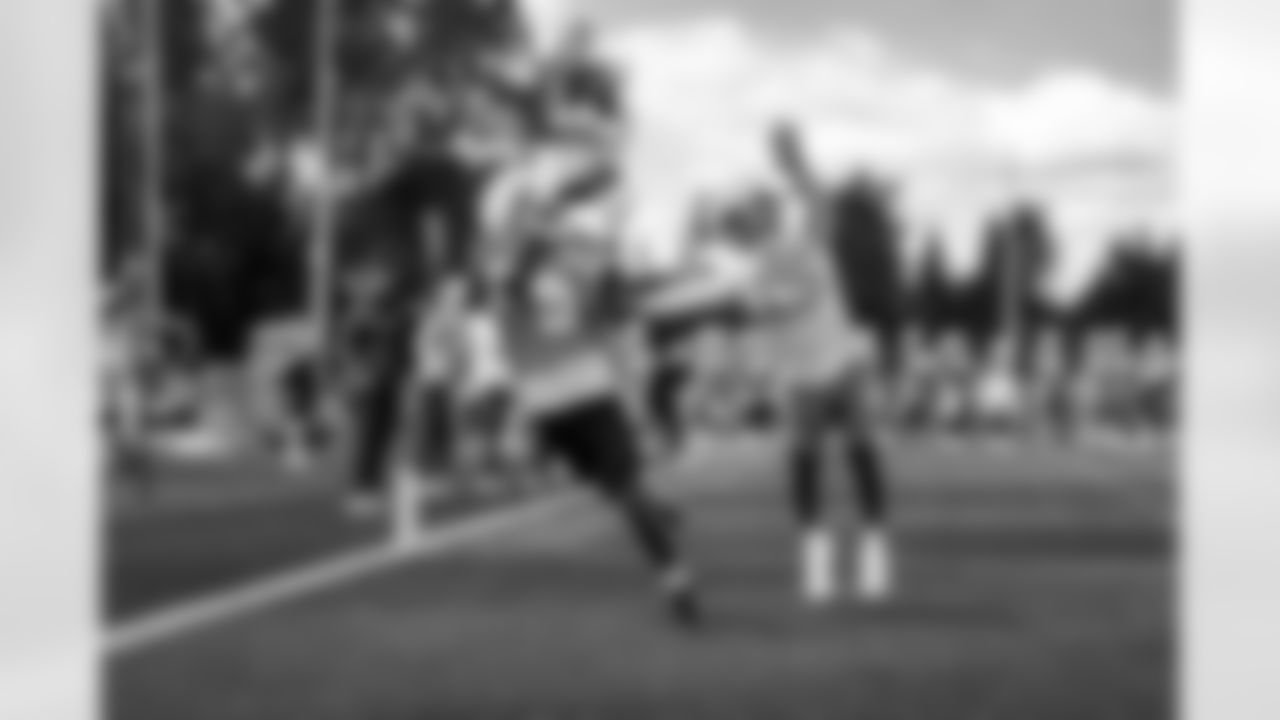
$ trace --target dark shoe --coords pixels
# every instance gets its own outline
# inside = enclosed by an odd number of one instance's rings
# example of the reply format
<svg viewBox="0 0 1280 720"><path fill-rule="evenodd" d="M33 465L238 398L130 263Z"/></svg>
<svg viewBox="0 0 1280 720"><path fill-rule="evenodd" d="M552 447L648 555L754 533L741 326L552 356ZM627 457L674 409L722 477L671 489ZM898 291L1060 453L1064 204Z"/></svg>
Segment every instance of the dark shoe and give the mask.
<svg viewBox="0 0 1280 720"><path fill-rule="evenodd" d="M662 582L662 590L671 619L679 626L686 629L691 629L701 626L704 620L703 607L692 572L688 568L682 567L670 571Z"/></svg>
<svg viewBox="0 0 1280 720"><path fill-rule="evenodd" d="M705 619L703 606L697 592L691 588L687 588L671 593L668 598L668 609L671 618L679 627L690 630L700 628L704 623Z"/></svg>

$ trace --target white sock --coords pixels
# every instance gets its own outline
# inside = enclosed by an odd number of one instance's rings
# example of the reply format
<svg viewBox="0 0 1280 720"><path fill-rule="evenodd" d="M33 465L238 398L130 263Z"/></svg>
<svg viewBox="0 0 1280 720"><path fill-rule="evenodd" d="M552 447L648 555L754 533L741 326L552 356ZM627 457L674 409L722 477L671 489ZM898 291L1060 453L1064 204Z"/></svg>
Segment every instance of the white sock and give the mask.
<svg viewBox="0 0 1280 720"><path fill-rule="evenodd" d="M883 528L871 527L863 530L859 541L858 554L858 566L856 570L857 586L853 589L859 598L870 602L878 602L887 599L893 590L893 562L891 545L887 534Z"/></svg>
<svg viewBox="0 0 1280 720"><path fill-rule="evenodd" d="M415 505L420 502L422 495L422 488L425 483L423 477L416 467L408 463L400 462L395 466L390 480L391 484L392 497L394 502L403 502L410 505Z"/></svg>
<svg viewBox="0 0 1280 720"><path fill-rule="evenodd" d="M283 450L283 459L286 469L292 473L301 473L310 469L312 460L310 449L297 432L290 432L286 438Z"/></svg>
<svg viewBox="0 0 1280 720"><path fill-rule="evenodd" d="M671 593L686 592L694 586L694 577L690 568L682 564L677 564L667 569L660 575L659 583L664 592Z"/></svg>
<svg viewBox="0 0 1280 720"><path fill-rule="evenodd" d="M836 548L833 535L830 530L824 527L817 527L804 530L800 542L801 595L805 601L816 604L825 604L834 598L836 587Z"/></svg>
<svg viewBox="0 0 1280 720"><path fill-rule="evenodd" d="M390 493L384 502L390 501L390 518L393 539L396 545L405 548L414 546L420 527L420 512L423 495L421 478L414 467L402 461L397 466L391 479Z"/></svg>

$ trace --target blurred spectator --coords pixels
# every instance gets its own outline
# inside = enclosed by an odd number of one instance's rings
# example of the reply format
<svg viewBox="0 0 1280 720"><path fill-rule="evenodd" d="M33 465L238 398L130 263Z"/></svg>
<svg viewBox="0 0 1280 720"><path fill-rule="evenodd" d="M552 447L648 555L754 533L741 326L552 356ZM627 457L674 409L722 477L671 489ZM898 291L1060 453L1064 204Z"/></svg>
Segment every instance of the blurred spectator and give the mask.
<svg viewBox="0 0 1280 720"><path fill-rule="evenodd" d="M951 331L940 338L937 350L937 393L934 399L933 414L940 429L954 433L966 433L971 427L971 408L973 396L973 385L977 377L977 366L972 346L963 334Z"/></svg>
<svg viewBox="0 0 1280 720"><path fill-rule="evenodd" d="M1071 370L1065 341L1060 333L1046 330L1040 333L1033 341L1027 379L1029 418L1038 434L1058 439L1067 438L1071 428L1070 397L1070 378Z"/></svg>
<svg viewBox="0 0 1280 720"><path fill-rule="evenodd" d="M930 405L932 396L936 394L938 381L936 359L933 355L929 337L917 327L905 330L900 340L901 371L895 381L894 416L895 424L908 432L917 433L928 430L930 423Z"/></svg>
<svg viewBox="0 0 1280 720"><path fill-rule="evenodd" d="M461 463L470 476L469 481L479 489L504 489L514 478L512 464L508 461L507 444L514 410L512 369L506 344L500 303L493 288L479 278L471 278L463 287L458 328L462 363L457 379L457 395L461 426L458 438L462 452Z"/></svg>
<svg viewBox="0 0 1280 720"><path fill-rule="evenodd" d="M998 339L990 345L977 379L974 412L978 427L983 433L1007 437L1020 426L1023 406L1022 385L1017 371L1014 345L1008 339Z"/></svg>
<svg viewBox="0 0 1280 720"><path fill-rule="evenodd" d="M1127 389L1123 363L1123 335L1112 329L1097 329L1087 333L1084 342L1082 362L1076 382L1075 398L1076 414L1080 421L1081 429L1094 434L1112 435L1124 428L1126 422L1125 397Z"/></svg>
<svg viewBox="0 0 1280 720"><path fill-rule="evenodd" d="M409 302L394 270L374 261L353 274L349 307L343 325L343 337L351 400L354 444L350 474L353 492L348 509L355 515L362 516L377 512L382 507L383 495L398 449L399 434L404 417L402 397L411 384L407 382L412 365L415 306Z"/></svg>
<svg viewBox="0 0 1280 720"><path fill-rule="evenodd" d="M147 470L147 410L144 389L142 336L138 324L119 313L112 313L102 323L103 331L100 375L103 391L102 420L106 434L107 444L108 474L113 477L120 476L143 482L149 474Z"/></svg>
<svg viewBox="0 0 1280 720"><path fill-rule="evenodd" d="M322 416L323 410L320 370L320 341L314 325L309 318L296 317L264 324L256 330L252 343L250 375L257 390L254 395L259 401L256 410L268 440L278 448L287 467L294 471L302 471L310 466L315 453L324 439Z"/></svg>
<svg viewBox="0 0 1280 720"><path fill-rule="evenodd" d="M466 298L462 282L456 278L444 282L424 300L418 312L414 341L413 398L406 430L419 470L436 480L450 477L455 467L456 433L454 384L462 374L465 360L463 353L462 324Z"/></svg>
<svg viewBox="0 0 1280 720"><path fill-rule="evenodd" d="M1169 337L1151 336L1142 348L1141 367L1142 389L1144 412L1154 425L1163 432L1173 432L1178 421L1177 403L1179 391L1179 382L1176 349Z"/></svg>

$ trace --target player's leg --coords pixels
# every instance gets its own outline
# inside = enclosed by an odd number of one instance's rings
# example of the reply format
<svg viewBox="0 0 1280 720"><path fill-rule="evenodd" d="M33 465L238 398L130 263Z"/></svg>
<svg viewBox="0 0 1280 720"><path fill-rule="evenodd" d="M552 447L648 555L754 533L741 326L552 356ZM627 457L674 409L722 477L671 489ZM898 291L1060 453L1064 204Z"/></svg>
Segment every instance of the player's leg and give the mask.
<svg viewBox="0 0 1280 720"><path fill-rule="evenodd" d="M282 436L283 452L285 464L291 471L300 472L310 467L320 443L319 430L320 390L313 359L300 357L294 359L282 372L279 380L284 409Z"/></svg>
<svg viewBox="0 0 1280 720"><path fill-rule="evenodd" d="M131 382L129 408L125 430L125 459L126 477L137 492L146 497L156 494L159 489L160 481L156 466L158 458L157 433L160 426L159 394L160 369L153 365L145 366Z"/></svg>
<svg viewBox="0 0 1280 720"><path fill-rule="evenodd" d="M669 321L655 324L650 333L650 350L655 362L647 384L648 398L648 413L665 451L678 452L685 438L685 430L682 403L689 377L688 368L677 351L684 330L675 323Z"/></svg>
<svg viewBox="0 0 1280 720"><path fill-rule="evenodd" d="M823 505L822 453L824 430L823 425L824 399L820 393L812 389L806 389L793 394L787 448L790 496L799 534L798 560L801 597L808 603L823 604L834 599L836 587L836 548L835 535L827 520Z"/></svg>
<svg viewBox="0 0 1280 720"><path fill-rule="evenodd" d="M453 419L450 412L450 399L447 386L440 382L428 381L416 390L419 407L417 413L419 420L412 439L417 453L417 463L424 474L439 479L450 474L453 463Z"/></svg>
<svg viewBox="0 0 1280 720"><path fill-rule="evenodd" d="M846 460L853 484L853 491L860 517L856 551L855 592L864 599L872 601L883 600L893 591L893 557L889 523L889 489L883 449L875 434L870 412L867 383L870 378L853 372L844 383L848 387L832 389L842 405L838 409L844 429Z"/></svg>
<svg viewBox="0 0 1280 720"><path fill-rule="evenodd" d="M352 493L348 507L352 514L360 516L376 513L385 503L384 492L395 443L396 417L398 409L396 388L386 380L378 379L373 387L362 389L357 399L355 437L351 470Z"/></svg>
<svg viewBox="0 0 1280 720"><path fill-rule="evenodd" d="M684 429L681 414L681 400L686 383L687 375L686 368L674 359L664 359L654 372L651 383L651 408L653 417L662 441L668 450L678 452L684 441Z"/></svg>
<svg viewBox="0 0 1280 720"><path fill-rule="evenodd" d="M408 403L399 427L402 438L400 471L409 473L412 481L421 489L423 499L429 507L446 493L450 464L450 426L447 416L448 397L443 386L436 382L419 380L408 388Z"/></svg>
<svg viewBox="0 0 1280 720"><path fill-rule="evenodd" d="M508 462L505 444L506 426L508 419L508 409L507 396L503 388L494 387L477 400L476 414L477 470L492 483L494 491L505 493L517 490L516 477L512 463Z"/></svg>
<svg viewBox="0 0 1280 720"><path fill-rule="evenodd" d="M142 401L135 379L126 374L122 373L109 378L107 388L107 403L104 428L107 441L107 457L110 476L141 488L143 484L137 477L147 472L143 449L145 432Z"/></svg>
<svg viewBox="0 0 1280 720"><path fill-rule="evenodd" d="M492 430L492 448L497 469L512 490L522 493L536 492L551 480L550 473L540 465L540 460L526 419L520 415L514 389L510 386L504 386L497 395L494 402L494 424Z"/></svg>
<svg viewBox="0 0 1280 720"><path fill-rule="evenodd" d="M460 398L457 409L458 431L454 470L461 489L471 497L483 497L489 488L482 468L483 444L481 417L479 403L475 395Z"/></svg>
<svg viewBox="0 0 1280 720"><path fill-rule="evenodd" d="M660 590L675 618L683 624L694 624L701 619L693 574L680 548L678 515L672 507L655 496L645 482L643 458L637 434L620 402L613 398L604 398L539 419L540 445L563 461L579 480L590 484L619 513L647 562L657 574Z"/></svg>

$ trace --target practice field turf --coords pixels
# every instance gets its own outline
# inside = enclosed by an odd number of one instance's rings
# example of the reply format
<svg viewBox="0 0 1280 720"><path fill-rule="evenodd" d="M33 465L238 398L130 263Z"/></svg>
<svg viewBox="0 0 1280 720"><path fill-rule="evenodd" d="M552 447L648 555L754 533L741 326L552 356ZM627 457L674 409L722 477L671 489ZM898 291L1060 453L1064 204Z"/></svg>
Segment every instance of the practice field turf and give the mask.
<svg viewBox="0 0 1280 720"><path fill-rule="evenodd" d="M243 587L345 553L375 548L387 535L386 523L377 519L354 522L343 513L343 487L333 462L319 476L290 477L269 462L252 458L197 465L170 464L157 473L161 485L154 494L144 495L119 487L105 527L105 614L112 624L132 620L206 595ZM430 521L448 523L524 500L530 491L518 491L496 496L453 496L431 505Z"/></svg>
<svg viewBox="0 0 1280 720"><path fill-rule="evenodd" d="M1175 716L1174 493L1169 457L1064 450L1021 452L897 449L902 593L886 607L809 612L794 602L791 534L771 442L737 441L691 462L664 487L687 508L692 546L707 581L711 623L696 635L677 631L657 612L645 573L612 519L584 497L554 506L539 518L439 555L412 560L357 581L108 658L108 716L114 720L793 720L1161 720Z"/></svg>

